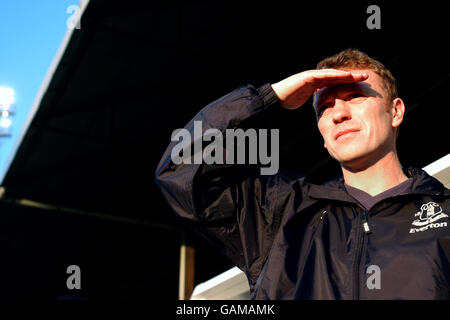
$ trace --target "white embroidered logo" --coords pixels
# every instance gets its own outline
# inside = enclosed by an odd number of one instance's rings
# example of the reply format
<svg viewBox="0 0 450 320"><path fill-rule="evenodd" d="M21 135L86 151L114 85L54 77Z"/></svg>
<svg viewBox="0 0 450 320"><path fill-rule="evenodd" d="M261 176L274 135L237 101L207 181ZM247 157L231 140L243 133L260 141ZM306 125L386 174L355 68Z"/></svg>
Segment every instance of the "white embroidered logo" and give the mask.
<svg viewBox="0 0 450 320"><path fill-rule="evenodd" d="M447 226L447 222L433 223L436 221L443 218L448 218L447 214L443 213L442 207L438 204L434 202L429 202L422 205L419 212L417 212L414 216L420 218L413 221L412 224L413 225L421 228L411 228L409 233L413 233L420 232L427 230L430 228L438 228Z"/></svg>

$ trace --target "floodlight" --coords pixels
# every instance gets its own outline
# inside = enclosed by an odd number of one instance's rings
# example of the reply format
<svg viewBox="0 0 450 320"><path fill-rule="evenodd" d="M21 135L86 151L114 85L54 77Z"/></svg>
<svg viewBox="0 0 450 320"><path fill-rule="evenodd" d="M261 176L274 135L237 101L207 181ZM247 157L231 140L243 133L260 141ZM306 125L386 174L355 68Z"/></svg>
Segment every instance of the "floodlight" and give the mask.
<svg viewBox="0 0 450 320"><path fill-rule="evenodd" d="M12 118L14 114L11 106L13 105L14 101L14 90L10 88L0 87L0 137L11 136Z"/></svg>
<svg viewBox="0 0 450 320"><path fill-rule="evenodd" d="M0 88L0 106L1 110L7 110L12 103L13 105L14 99L14 92L11 88L1 87Z"/></svg>

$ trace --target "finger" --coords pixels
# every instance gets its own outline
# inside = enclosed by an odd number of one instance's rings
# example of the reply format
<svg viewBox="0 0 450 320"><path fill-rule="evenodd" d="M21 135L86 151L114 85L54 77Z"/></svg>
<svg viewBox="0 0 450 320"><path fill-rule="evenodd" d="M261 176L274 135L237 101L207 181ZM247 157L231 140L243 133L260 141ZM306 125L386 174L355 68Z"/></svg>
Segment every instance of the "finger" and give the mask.
<svg viewBox="0 0 450 320"><path fill-rule="evenodd" d="M334 76L330 74L326 75L322 75L322 77L318 78L314 78L314 80L310 82L316 87L320 88L326 86L331 86L339 84L357 82L364 81L369 77L368 73L364 72L352 72L350 73L345 75L341 74L336 76L335 74Z"/></svg>
<svg viewBox="0 0 450 320"><path fill-rule="evenodd" d="M353 71L351 73L353 77L356 81L361 81L366 80L369 76L369 74L367 72Z"/></svg>
<svg viewBox="0 0 450 320"><path fill-rule="evenodd" d="M310 75L311 79L315 79L318 80L323 79L344 78L351 77L352 73L348 71L332 69L322 69L320 70L316 70L312 71Z"/></svg>
<svg viewBox="0 0 450 320"><path fill-rule="evenodd" d="M368 73L363 71L349 71L329 69L324 69L319 71L322 71L312 75L312 78L318 80L335 80L333 79L339 80L360 81L364 80L368 78Z"/></svg>

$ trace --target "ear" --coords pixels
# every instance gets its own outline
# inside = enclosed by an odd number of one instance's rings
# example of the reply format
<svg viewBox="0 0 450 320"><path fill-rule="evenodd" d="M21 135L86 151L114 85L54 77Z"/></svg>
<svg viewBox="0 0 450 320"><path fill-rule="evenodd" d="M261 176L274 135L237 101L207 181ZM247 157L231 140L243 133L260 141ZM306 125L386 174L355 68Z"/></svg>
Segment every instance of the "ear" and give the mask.
<svg viewBox="0 0 450 320"><path fill-rule="evenodd" d="M405 106L403 100L400 98L395 98L392 102L392 107L391 112L392 110L392 127L394 128L399 126L403 121L404 116L405 112Z"/></svg>

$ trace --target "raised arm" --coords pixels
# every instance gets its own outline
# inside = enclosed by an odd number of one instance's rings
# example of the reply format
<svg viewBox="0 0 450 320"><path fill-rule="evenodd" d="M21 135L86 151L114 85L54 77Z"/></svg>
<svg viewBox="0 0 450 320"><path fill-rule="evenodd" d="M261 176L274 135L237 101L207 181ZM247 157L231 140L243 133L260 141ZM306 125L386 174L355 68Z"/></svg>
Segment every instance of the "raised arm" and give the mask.
<svg viewBox="0 0 450 320"><path fill-rule="evenodd" d="M201 232L224 246L229 257L255 282L262 267L280 223L287 198L292 195L292 183L303 178L299 175L285 173L266 176L261 175L258 166L252 165L195 163L194 159L189 163L172 160L173 149L178 145L178 141L172 141L165 152L156 171L156 181L162 193L175 213L195 224ZM206 106L184 128L186 136L194 137L195 121L201 121L203 130L216 129L223 133L227 129L238 128L242 121L280 102L284 108L294 109L304 104L315 90L330 84L357 81L363 77L339 70L313 70L297 74L272 85L268 84L258 88L249 85L241 87ZM195 142L193 138L188 146L195 150Z"/></svg>

